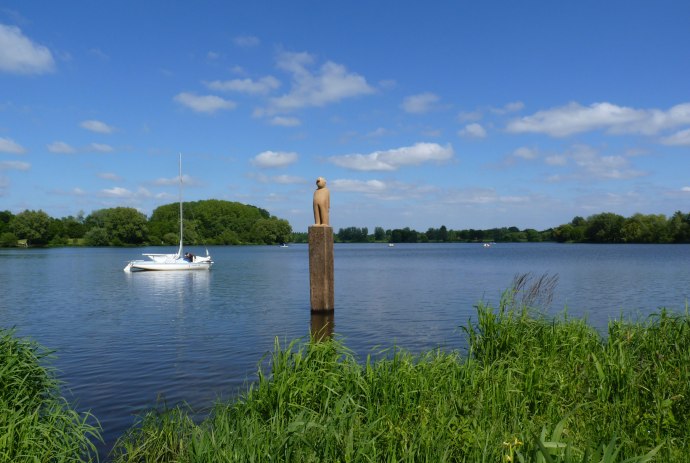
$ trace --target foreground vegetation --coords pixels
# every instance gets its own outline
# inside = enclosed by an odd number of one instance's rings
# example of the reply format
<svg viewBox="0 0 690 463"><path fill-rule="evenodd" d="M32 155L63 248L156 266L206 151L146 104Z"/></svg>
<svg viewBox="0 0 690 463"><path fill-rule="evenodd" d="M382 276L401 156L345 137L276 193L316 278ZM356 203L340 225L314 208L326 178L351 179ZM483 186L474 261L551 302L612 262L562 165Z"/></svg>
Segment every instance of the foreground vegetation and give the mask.
<svg viewBox="0 0 690 463"><path fill-rule="evenodd" d="M674 314L662 309L641 321L611 320L604 335L582 320L567 317L548 318L528 307L547 306L556 278L543 277L531 284L529 275L517 276L512 290L505 293L497 309L479 304L476 317L462 329L467 339L467 351L431 351L415 355L395 348L359 359L339 340L278 345L259 371L259 379L237 400L217 403L202 422L191 418L198 415L182 406L148 412L117 442L109 458L115 462L353 461L576 462L685 462L690 451L690 321L690 313ZM16 339L11 331L0 331L0 462L91 461L96 458L93 442L100 438L88 415L79 415L61 398L52 371L41 366L48 353L32 343Z"/></svg>
<svg viewBox="0 0 690 463"><path fill-rule="evenodd" d="M48 352L34 343L17 339L12 331L0 329L0 462L75 462L90 461L97 455L94 442L100 439L98 428L92 422L92 417L87 414L78 414L60 395L59 384L54 375L54 371L40 364L45 362Z"/></svg>
<svg viewBox="0 0 690 463"><path fill-rule="evenodd" d="M150 412L118 442L112 454L116 462L331 461L479 461L581 462L686 461L690 450L690 348L690 314L673 315L662 310L643 322L611 321L605 338L584 321L563 317L558 320L546 319L514 304L514 293L507 293L498 310L480 305L476 322L465 329L470 346L467 353L435 351L414 355L395 349L377 358L360 361L339 341L275 347L269 372L260 371L259 380L239 401L217 404L205 421L196 424L184 408Z"/></svg>

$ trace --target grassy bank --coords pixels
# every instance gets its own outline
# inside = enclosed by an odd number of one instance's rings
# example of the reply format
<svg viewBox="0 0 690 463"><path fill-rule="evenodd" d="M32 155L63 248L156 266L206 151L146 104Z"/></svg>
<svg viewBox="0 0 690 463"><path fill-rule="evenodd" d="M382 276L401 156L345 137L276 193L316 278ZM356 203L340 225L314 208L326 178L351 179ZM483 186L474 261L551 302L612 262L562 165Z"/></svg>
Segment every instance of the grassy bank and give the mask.
<svg viewBox="0 0 690 463"><path fill-rule="evenodd" d="M76 413L60 395L59 384L52 370L45 366L46 358L49 353L34 343L16 338L13 331L0 329L0 462L22 463L27 462L76 462L91 461L97 456L93 442L100 438L98 430L92 423L92 417Z"/></svg>
<svg viewBox="0 0 690 463"><path fill-rule="evenodd" d="M260 380L238 401L217 404L206 420L195 424L183 408L148 413L117 445L112 456L117 462L330 461L445 461L489 462L510 461L561 462L686 461L690 452L690 328L690 315L672 315L662 310L642 322L611 321L604 337L582 320L566 318L548 319L518 308L508 296L497 310L480 305L476 321L464 329L470 345L468 353L433 351L419 355L393 350L382 360L358 359L339 341L276 347L272 357L270 373L260 372Z"/></svg>
<svg viewBox="0 0 690 463"><path fill-rule="evenodd" d="M686 462L690 453L690 322L690 314L673 314L661 310L642 321L611 320L604 336L582 320L561 316L556 319L542 317L516 303L512 293L508 293L497 309L479 305L475 319L464 328L468 343L468 352L434 350L417 355L394 349L372 358L358 359L341 341L276 345L267 371L259 371L259 380L238 400L217 404L205 420L193 422L191 412L182 407L148 413L118 441L110 458L116 462L326 461L606 462L643 461ZM97 458L93 443L100 438L90 416L77 414L59 395L59 386L52 371L44 367L47 352L31 342L15 338L12 331L0 330L0 462L79 462Z"/></svg>

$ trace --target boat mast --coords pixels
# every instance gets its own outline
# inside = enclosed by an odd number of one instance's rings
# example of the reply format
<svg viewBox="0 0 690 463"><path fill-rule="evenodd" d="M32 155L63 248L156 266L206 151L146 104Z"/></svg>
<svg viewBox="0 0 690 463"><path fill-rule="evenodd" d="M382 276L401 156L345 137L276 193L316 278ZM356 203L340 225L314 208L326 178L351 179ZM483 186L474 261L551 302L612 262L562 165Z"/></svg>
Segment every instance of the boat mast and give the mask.
<svg viewBox="0 0 690 463"><path fill-rule="evenodd" d="M179 154L179 205L180 227L180 238L178 254L178 258L182 257L183 249L183 213L182 190L182 157L180 152Z"/></svg>

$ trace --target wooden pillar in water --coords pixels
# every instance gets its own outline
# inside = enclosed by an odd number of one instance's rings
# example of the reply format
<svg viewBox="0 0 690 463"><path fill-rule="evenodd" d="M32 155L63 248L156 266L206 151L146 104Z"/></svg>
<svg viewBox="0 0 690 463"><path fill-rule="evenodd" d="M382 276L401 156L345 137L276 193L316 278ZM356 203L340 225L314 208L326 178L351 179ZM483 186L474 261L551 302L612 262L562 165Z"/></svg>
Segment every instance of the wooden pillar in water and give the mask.
<svg viewBox="0 0 690 463"><path fill-rule="evenodd" d="M309 247L310 300L312 312L332 312L334 309L334 264L333 241L333 229L329 226L311 226L308 231Z"/></svg>

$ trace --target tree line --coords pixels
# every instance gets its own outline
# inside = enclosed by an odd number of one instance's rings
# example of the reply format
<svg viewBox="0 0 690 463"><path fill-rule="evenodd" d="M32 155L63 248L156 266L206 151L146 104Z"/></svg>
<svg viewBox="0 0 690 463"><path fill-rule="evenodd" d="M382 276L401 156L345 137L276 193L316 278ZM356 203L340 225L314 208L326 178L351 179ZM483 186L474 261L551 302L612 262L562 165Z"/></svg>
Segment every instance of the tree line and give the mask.
<svg viewBox="0 0 690 463"><path fill-rule="evenodd" d="M0 211L0 246L5 247L20 245L35 246L61 246L74 245L97 246L162 245L176 245L179 241L179 203L158 206L149 217L133 208L119 207L96 210L86 217L81 211L77 216L53 218L43 211L26 210L15 215L8 211ZM292 229L288 221L272 216L268 211L254 206L222 200L204 200L183 203L185 244L196 245L274 244L290 241Z"/></svg>
<svg viewBox="0 0 690 463"><path fill-rule="evenodd" d="M340 228L334 237L336 242L378 242L401 243L450 242L540 242L549 241L553 242L596 243L690 243L690 215L677 210L669 219L663 214L652 215L636 214L627 218L617 214L608 212L593 215L585 218L576 215L571 222L541 231L530 228L521 230L515 226L486 229L474 229L452 230L443 225L438 228L430 228L423 233L407 227L400 229L385 229L379 226L375 227L373 234L369 234L369 228L350 227ZM297 242L307 242L307 233L294 233L293 240Z"/></svg>
<svg viewBox="0 0 690 463"><path fill-rule="evenodd" d="M421 232L410 228L386 229L378 225L370 235L368 227L341 227L335 235L336 242L378 242L401 243L450 242L540 242L609 243L690 243L690 214L677 211L670 217L660 214L635 214L628 218L608 211L585 218L576 215L571 222L541 231L532 228L522 229L513 226L487 229L449 229L444 225ZM34 246L58 246L75 245L98 246L155 245L175 245L179 240L179 205L175 203L155 208L150 218L133 208L121 207L97 210L85 217L83 213L58 219L42 211L26 210L15 215L8 211L0 211L0 247L15 246L19 243ZM184 203L185 217L185 243L193 245L270 244L289 242L306 243L308 239L307 233L293 233L289 222L270 215L269 211L253 206L218 199Z"/></svg>

